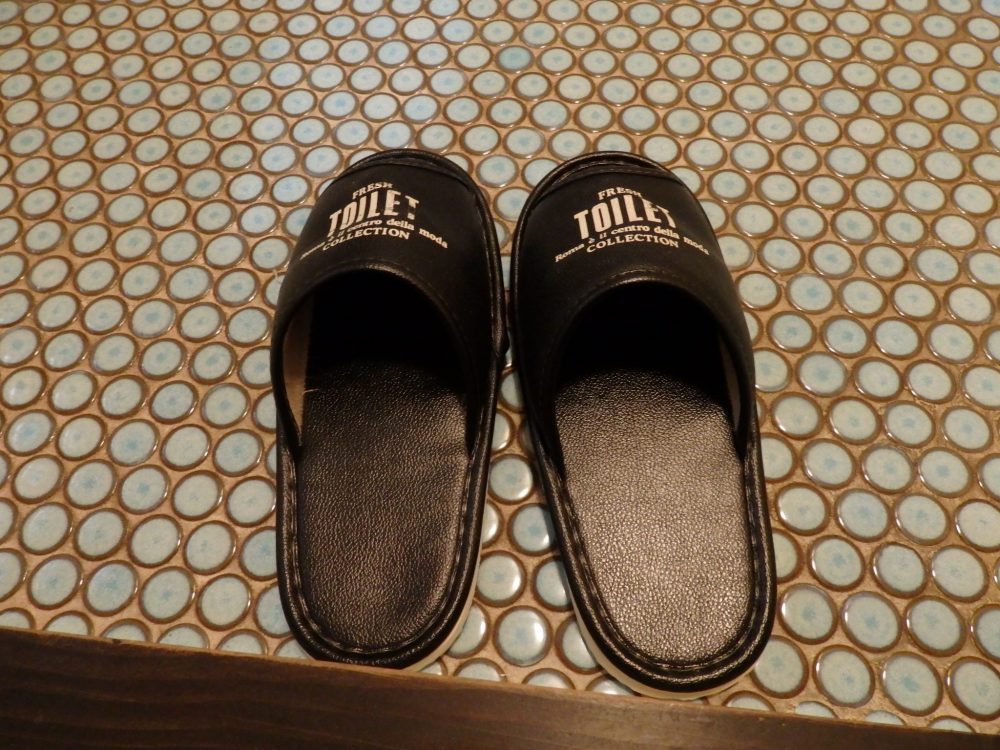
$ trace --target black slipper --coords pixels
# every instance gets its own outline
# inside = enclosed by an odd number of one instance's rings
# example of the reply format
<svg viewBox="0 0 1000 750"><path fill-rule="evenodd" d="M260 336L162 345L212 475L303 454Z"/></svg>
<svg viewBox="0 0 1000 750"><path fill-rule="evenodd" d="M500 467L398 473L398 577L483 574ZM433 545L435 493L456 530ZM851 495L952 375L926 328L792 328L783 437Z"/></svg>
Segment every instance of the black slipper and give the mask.
<svg viewBox="0 0 1000 750"><path fill-rule="evenodd" d="M311 213L294 252L280 292L272 339L272 377L278 413L278 548L280 588L287 618L300 643L316 657L383 667L421 667L444 652L458 633L473 596L498 379L506 347L500 262L491 216L481 193L464 172L442 156L401 149L374 155L345 170L324 192Z"/></svg>
<svg viewBox="0 0 1000 750"><path fill-rule="evenodd" d="M575 607L586 639L598 662L627 685L644 694L693 696L715 692L750 668L766 643L773 619L775 579L755 404L752 351L740 303L709 222L695 198L675 176L646 159L622 154L592 154L572 160L548 175L529 197L516 230L512 272L511 309L515 354L544 489L551 507Z"/></svg>

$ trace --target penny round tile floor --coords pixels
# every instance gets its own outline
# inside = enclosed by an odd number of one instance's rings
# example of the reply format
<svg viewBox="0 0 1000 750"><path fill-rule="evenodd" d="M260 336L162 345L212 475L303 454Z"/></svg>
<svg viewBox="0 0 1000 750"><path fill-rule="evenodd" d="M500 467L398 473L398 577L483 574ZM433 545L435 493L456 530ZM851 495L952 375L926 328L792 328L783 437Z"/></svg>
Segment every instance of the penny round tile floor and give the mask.
<svg viewBox="0 0 1000 750"><path fill-rule="evenodd" d="M994 733L1000 710L1000 326L996 317L1000 284L1000 5L994 0L749 0L739 3L488 0L187 0L54 3L4 1L0 16L0 625L297 658L304 658L283 617L275 583L273 405L268 382L268 333L284 265L318 191L340 168L377 149L413 146L445 153L477 177L491 199L504 252L528 190L561 160L592 150L631 150L669 166L697 193L714 226L742 297L756 352L758 392L779 574L779 612L772 640L754 670L707 703L739 708ZM515 373L502 381L477 597L461 636L430 673L614 693L628 692L595 665L572 614L549 520L534 477Z"/></svg>

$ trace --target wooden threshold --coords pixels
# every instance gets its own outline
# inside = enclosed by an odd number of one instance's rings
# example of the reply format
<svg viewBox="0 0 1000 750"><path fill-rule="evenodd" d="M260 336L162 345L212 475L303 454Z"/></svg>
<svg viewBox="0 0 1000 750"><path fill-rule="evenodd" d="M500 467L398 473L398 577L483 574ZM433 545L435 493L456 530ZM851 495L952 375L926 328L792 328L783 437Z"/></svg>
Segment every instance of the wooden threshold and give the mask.
<svg viewBox="0 0 1000 750"><path fill-rule="evenodd" d="M621 697L377 670L0 629L0 747L35 748L281 748L304 747L359 748L524 748L537 749L625 748L753 750L847 748L905 748L909 750L946 750L998 746L992 737L762 713L632 697Z"/></svg>

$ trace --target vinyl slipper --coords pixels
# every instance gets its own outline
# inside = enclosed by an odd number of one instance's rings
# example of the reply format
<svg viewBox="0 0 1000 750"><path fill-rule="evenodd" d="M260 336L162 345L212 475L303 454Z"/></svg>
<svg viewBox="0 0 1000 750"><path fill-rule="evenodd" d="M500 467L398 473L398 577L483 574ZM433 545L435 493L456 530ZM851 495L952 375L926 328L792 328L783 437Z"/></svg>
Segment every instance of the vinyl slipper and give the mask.
<svg viewBox="0 0 1000 750"><path fill-rule="evenodd" d="M480 191L463 171L442 156L402 149L376 154L348 168L323 192L304 227L280 291L272 338L272 378L278 415L278 547L280 591L289 624L303 647L315 656L349 663L388 667L421 667L441 655L458 634L473 595L498 379L506 347L500 263L491 215Z"/></svg>
<svg viewBox="0 0 1000 750"><path fill-rule="evenodd" d="M514 237L511 308L515 354L544 490L550 505L575 609L594 657L614 676L641 693L692 697L720 690L751 667L767 641L773 619L775 578L755 403L752 351L738 295L706 215L680 180L651 161L625 154L592 154L567 162L548 175L528 198Z"/></svg>

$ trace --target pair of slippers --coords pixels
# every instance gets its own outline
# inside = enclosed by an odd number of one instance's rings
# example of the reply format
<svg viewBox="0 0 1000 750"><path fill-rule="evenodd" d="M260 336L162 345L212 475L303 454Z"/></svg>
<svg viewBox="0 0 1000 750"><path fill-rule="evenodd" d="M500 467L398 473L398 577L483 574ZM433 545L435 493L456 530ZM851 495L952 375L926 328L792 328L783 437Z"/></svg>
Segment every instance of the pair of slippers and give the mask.
<svg viewBox="0 0 1000 750"><path fill-rule="evenodd" d="M750 668L766 642L773 618L775 581L756 412L752 353L739 300L708 221L694 197L673 174L639 156L593 153L561 165L538 184L525 206L514 237L510 316L527 417L531 422L538 474L554 523L573 604L592 655L609 673L640 693L691 697L720 689ZM375 154L346 169L324 192L305 226L281 289L272 340L272 376L278 415L279 576L283 605L296 638L316 657L379 667L423 667L444 653L458 634L473 600L498 382L507 347L502 271L490 212L481 192L465 172L443 157L410 149Z"/></svg>

